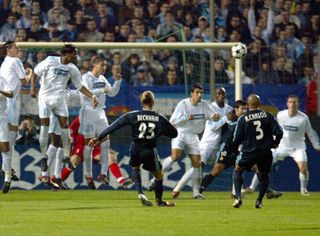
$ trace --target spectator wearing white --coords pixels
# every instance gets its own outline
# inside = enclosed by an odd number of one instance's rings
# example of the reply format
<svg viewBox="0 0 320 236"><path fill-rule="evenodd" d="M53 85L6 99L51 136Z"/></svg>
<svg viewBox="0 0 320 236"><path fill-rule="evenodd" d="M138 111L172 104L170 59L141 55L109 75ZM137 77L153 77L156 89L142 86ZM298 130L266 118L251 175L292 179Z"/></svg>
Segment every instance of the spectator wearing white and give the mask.
<svg viewBox="0 0 320 236"><path fill-rule="evenodd" d="M63 7L63 0L54 0L53 2L53 6L52 8L48 10L47 14L49 19L55 18L54 17L54 9L58 9L60 10L60 14L65 17L66 17L67 20L71 19L70 18L70 14L69 10Z"/></svg>
<svg viewBox="0 0 320 236"><path fill-rule="evenodd" d="M97 28L96 21L95 23L94 19L89 19L87 22L86 27L87 25L87 29L85 41L88 42L102 42L104 37L104 34L98 31Z"/></svg>
<svg viewBox="0 0 320 236"><path fill-rule="evenodd" d="M0 40L1 41L5 42L6 41L12 41L15 39L16 35L16 23L17 19L15 15L11 13L9 13L6 19L7 22L3 25L1 29Z"/></svg>
<svg viewBox="0 0 320 236"><path fill-rule="evenodd" d="M82 95L81 98L80 123L79 133L83 134L85 139L85 145L83 153L86 179L92 178L92 149L88 144L91 139L99 136L102 131L109 125L105 112L106 94L110 97L116 96L119 92L122 80L122 76L119 72L112 77L115 79L113 86L107 81L103 74L105 73L107 65L106 60L100 57L93 58L93 69L82 76L83 82L93 94L97 96L99 102L96 108L91 104L90 99ZM110 139L100 143L101 157L100 161L101 163L101 173L98 177L98 180L104 184L107 184L108 156L110 145Z"/></svg>
<svg viewBox="0 0 320 236"><path fill-rule="evenodd" d="M16 27L17 29L21 28L25 29L30 27L31 23L31 17L30 10L27 6L23 6L21 9L21 16L16 23Z"/></svg>

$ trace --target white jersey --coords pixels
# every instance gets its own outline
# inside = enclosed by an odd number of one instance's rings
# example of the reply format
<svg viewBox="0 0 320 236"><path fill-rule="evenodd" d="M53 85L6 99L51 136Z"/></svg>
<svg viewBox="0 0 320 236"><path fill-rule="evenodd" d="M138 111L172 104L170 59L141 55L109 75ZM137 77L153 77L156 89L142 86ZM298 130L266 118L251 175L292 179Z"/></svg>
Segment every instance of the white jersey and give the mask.
<svg viewBox="0 0 320 236"><path fill-rule="evenodd" d="M122 80L116 80L112 87L111 85L103 75L101 75L98 77L94 76L94 74L90 71L82 75L82 79L85 86L94 94L98 97L99 102L97 106L97 108L101 108L101 109L105 108L106 96L112 97L118 94ZM81 102L81 106L85 108L92 108L92 104L90 99L84 95L80 93ZM104 93L104 88L108 88L109 92L108 93Z"/></svg>
<svg viewBox="0 0 320 236"><path fill-rule="evenodd" d="M20 59L16 57L14 57L6 56L1 66L0 71L0 75L6 82L11 89L9 90L13 92L14 96L18 94L19 94L21 88L21 84L20 80L26 77L25 72L25 71L22 63Z"/></svg>
<svg viewBox="0 0 320 236"><path fill-rule="evenodd" d="M1 94L0 95L0 113L4 113L6 111L7 105L7 100L5 96ZM4 84L5 84L3 78L0 78L0 91L7 91Z"/></svg>
<svg viewBox="0 0 320 236"><path fill-rule="evenodd" d="M195 106L191 104L190 98L186 98L179 102L176 107L172 115L171 114L170 122L177 128L178 132L193 134L200 134L204 129L206 120L209 120L215 111L213 109L207 101L203 100ZM192 120L188 120L189 115L193 115L194 119Z"/></svg>
<svg viewBox="0 0 320 236"><path fill-rule="evenodd" d="M65 96L65 90L67 86L68 80L71 79L76 88L80 89L83 85L81 81L81 74L78 68L72 63L66 64L66 65L61 63L60 57L56 56L49 56L44 60L37 65L34 69L34 73L40 78L40 84L39 97L46 98L60 98Z"/></svg>
<svg viewBox="0 0 320 236"><path fill-rule="evenodd" d="M201 139L201 143L209 143L218 147L219 145L221 135L221 131L222 127L227 121L226 115L231 112L232 112L233 108L227 104L226 104L221 109L216 102L212 102L211 105L217 114L218 113L221 117L221 118L218 122L212 121L206 121L206 124L205 129L203 135Z"/></svg>
<svg viewBox="0 0 320 236"><path fill-rule="evenodd" d="M312 144L315 149L320 149L319 141L313 132L308 116L304 113L300 111L294 116L290 117L287 110L282 110L277 115L277 119L284 132L283 137L278 147L282 146L290 148L291 147L298 149L306 149L305 138L305 134L307 134Z"/></svg>

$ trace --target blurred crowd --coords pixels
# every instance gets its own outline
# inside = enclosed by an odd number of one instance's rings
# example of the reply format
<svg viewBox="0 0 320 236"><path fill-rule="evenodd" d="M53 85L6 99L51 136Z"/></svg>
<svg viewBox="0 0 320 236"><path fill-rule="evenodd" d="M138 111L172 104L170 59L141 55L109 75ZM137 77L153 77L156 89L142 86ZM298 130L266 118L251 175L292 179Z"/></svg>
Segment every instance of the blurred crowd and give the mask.
<svg viewBox="0 0 320 236"><path fill-rule="evenodd" d="M140 0L116 0L112 1L94 0L0 0L0 22L1 27L0 41L14 40L18 42L24 41L69 42L182 42L210 42L210 21L209 0L156 0L152 1ZM244 61L243 72L243 83L262 83L293 84L307 85L315 79L319 73L317 46L320 42L320 0L216 0L214 10L214 42L244 42L248 48L248 54ZM186 82L191 83L199 80L199 72L204 65L204 82L209 82L209 52L205 50L188 50L186 59L183 59L182 52L175 50L147 50L137 49L119 50L102 50L80 51L78 67L85 73L90 66L90 59L98 53L109 61L108 76L112 78L113 74L121 71L127 83L135 86L162 85L174 85ZM229 50L220 50L215 53L214 69L217 83L234 83L234 59L230 55ZM43 51L31 52L21 52L21 60L33 66L46 57L47 52Z"/></svg>

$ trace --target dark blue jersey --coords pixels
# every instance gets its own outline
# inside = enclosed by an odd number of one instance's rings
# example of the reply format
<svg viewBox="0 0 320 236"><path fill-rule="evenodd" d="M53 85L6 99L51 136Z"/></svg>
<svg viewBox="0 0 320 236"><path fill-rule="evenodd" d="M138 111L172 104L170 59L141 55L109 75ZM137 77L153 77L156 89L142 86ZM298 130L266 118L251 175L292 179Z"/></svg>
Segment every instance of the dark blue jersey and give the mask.
<svg viewBox="0 0 320 236"><path fill-rule="evenodd" d="M125 114L120 117L115 121L97 137L101 140L109 134L110 134L124 126L129 125L131 126L132 136L133 142L141 145L150 147L151 148L156 147L158 137L162 135L172 138L175 138L177 135L177 131L175 127L162 115L154 111L141 110L129 112Z"/></svg>
<svg viewBox="0 0 320 236"><path fill-rule="evenodd" d="M243 145L241 151L244 153L251 153L257 151L265 150L270 149L278 145L283 135L282 129L272 114L268 112L265 112L259 109L254 109L256 110L251 110L239 118L234 135L233 141L237 146L241 144Z"/></svg>
<svg viewBox="0 0 320 236"><path fill-rule="evenodd" d="M222 126L221 135L220 144L223 145L223 149L221 151L229 154L238 152L238 147L233 141L233 137L237 122L231 122L229 121L228 123L224 124L223 128Z"/></svg>

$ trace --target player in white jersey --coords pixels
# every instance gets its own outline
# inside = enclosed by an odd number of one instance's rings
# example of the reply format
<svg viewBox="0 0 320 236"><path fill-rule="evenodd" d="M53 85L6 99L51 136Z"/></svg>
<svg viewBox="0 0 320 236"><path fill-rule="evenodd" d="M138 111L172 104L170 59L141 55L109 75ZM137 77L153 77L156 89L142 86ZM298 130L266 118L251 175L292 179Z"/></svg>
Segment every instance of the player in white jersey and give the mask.
<svg viewBox="0 0 320 236"><path fill-rule="evenodd" d="M218 152L222 126L228 121L226 115L231 112L232 112L233 108L225 103L226 93L225 88L221 87L215 90L215 100L211 104L216 113L220 115L221 119L219 122L210 121L206 121L206 126L199 145L201 157L202 166L204 166L210 157L215 157L217 150ZM176 186L173 191L172 194L173 197L176 198L178 197L181 190L188 182L191 178L193 171L193 167L185 173Z"/></svg>
<svg viewBox="0 0 320 236"><path fill-rule="evenodd" d="M105 112L106 95L112 97L118 94L122 82L122 78L120 73L114 76L115 81L112 87L103 74L105 73L107 65L106 60L100 57L93 58L93 69L82 76L83 82L93 94L97 96L99 101L97 106L95 109L91 104L89 99L81 95L81 104L82 106L80 112L80 124L79 133L83 134L85 138L85 145L83 153L86 178L92 178L92 148L88 144L91 139L97 137L108 125L108 121ZM100 144L101 160L101 174L96 178L106 186L108 182L107 178L108 160L108 156L110 144L110 140L106 140Z"/></svg>
<svg viewBox="0 0 320 236"><path fill-rule="evenodd" d="M18 134L18 129L20 114L20 95L19 93L21 88L21 84L25 84L28 83L26 76L25 70L21 61L18 57L19 49L14 41L7 41L1 48L6 52L6 56L2 64L1 63L0 74L1 76L12 89L13 96L7 99L7 109L9 129L9 142L10 150L12 150ZM12 162L12 153L11 151L10 158L5 160L6 161ZM3 168L5 164L3 161Z"/></svg>
<svg viewBox="0 0 320 236"><path fill-rule="evenodd" d="M3 167L5 179L4 183L2 187L2 191L3 193L7 193L9 191L11 182L11 172L12 168L11 155L11 151L12 153L9 143L9 138L8 121L6 109L7 109L7 98L12 97L13 97L13 93L10 87L3 78L0 78L0 150L2 157Z"/></svg>
<svg viewBox="0 0 320 236"><path fill-rule="evenodd" d="M70 79L77 89L86 96L90 98L93 106L96 106L98 102L97 96L93 94L81 83L81 74L78 68L72 63L76 60L77 54L77 49L71 44L66 44L61 50L61 56L50 56L38 64L34 69L34 73L31 79L31 96L35 96L35 81L36 77L40 78L40 83L39 98L38 102L40 122L41 125L39 141L40 145L40 149L43 156L42 163L47 163L46 158L48 139L48 132L50 121L50 116L52 112L58 119L61 129L61 138L65 156L69 155L70 145L70 136L68 126L68 109L64 94L69 80ZM42 164L42 170L46 171L47 166Z"/></svg>
<svg viewBox="0 0 320 236"><path fill-rule="evenodd" d="M307 164L307 160L305 138L305 134L307 134L315 150L320 151L320 147L318 138L314 133L310 123L309 119L306 114L298 110L299 104L299 98L295 95L289 95L287 99L287 107L288 109L281 111L277 114L277 119L279 123L283 130L284 134L282 139L277 149L273 150L273 164L280 160L282 160L288 156L292 157L296 163L299 169L300 189L301 195L306 196L310 195L307 189L308 182L309 178L309 174ZM251 182L251 186L243 191L245 193L252 193L258 185L257 175L255 174Z"/></svg>
<svg viewBox="0 0 320 236"><path fill-rule="evenodd" d="M202 100L203 88L200 84L193 84L191 90L191 97L184 99L178 103L171 117L170 122L178 129L178 136L171 141L171 156L165 159L163 163L163 172L168 171L175 161L179 159L184 149L186 153L191 159L194 170L191 178L193 187L193 199L205 199L199 192L201 177L200 166L201 168L201 162L199 146L199 134L205 129L205 121L219 117L207 101Z"/></svg>

